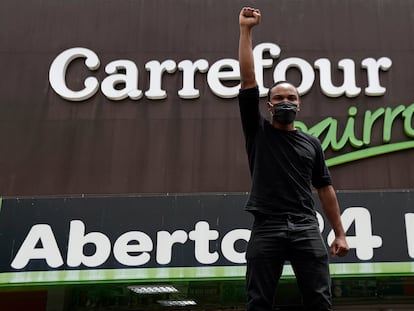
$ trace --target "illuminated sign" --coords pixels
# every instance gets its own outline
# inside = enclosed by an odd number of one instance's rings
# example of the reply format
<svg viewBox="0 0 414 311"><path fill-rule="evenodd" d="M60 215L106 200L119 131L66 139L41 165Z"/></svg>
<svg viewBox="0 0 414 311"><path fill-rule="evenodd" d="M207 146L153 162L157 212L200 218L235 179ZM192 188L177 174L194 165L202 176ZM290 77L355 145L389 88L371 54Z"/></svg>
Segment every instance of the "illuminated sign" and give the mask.
<svg viewBox="0 0 414 311"><path fill-rule="evenodd" d="M0 246L3 250L0 255L0 283L51 282L75 282L123 279L218 278L243 278L245 270L245 246L250 237L251 216L242 210L247 196L243 194L210 195L105 197L14 199L3 199L0 215ZM414 197L414 192L365 192L338 193L339 202L342 207L341 216L351 250L345 258L331 258L331 270L334 275L371 274L412 274L414 270L414 214L410 205ZM327 221L318 213L319 228L327 244L331 243L334 237ZM293 272L288 264L285 269L284 276L292 276Z"/></svg>

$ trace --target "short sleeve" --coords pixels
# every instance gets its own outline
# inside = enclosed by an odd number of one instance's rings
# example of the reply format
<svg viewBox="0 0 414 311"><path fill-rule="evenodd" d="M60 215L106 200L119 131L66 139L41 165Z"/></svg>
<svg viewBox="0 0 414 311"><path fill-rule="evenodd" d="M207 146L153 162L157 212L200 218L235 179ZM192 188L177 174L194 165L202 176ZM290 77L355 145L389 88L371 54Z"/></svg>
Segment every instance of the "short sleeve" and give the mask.
<svg viewBox="0 0 414 311"><path fill-rule="evenodd" d="M317 189L327 186L332 184L332 181L330 173L328 168L326 165L325 161L325 157L320 143L318 139L314 137L313 137L312 141L314 146L315 146L315 159L313 171L312 176L312 185Z"/></svg>

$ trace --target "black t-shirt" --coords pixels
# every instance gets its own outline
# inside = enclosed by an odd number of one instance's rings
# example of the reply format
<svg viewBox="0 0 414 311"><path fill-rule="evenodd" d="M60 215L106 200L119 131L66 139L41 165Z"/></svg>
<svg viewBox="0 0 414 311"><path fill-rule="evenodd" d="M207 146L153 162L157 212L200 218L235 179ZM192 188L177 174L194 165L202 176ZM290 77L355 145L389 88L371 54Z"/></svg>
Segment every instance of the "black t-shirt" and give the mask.
<svg viewBox="0 0 414 311"><path fill-rule="evenodd" d="M259 110L259 92L257 87L249 89L240 90L239 97L239 104L244 135L245 139L249 165L252 181L251 191L246 206L247 211L256 211L267 214L278 215L308 215L315 216L314 205L311 186L318 188L331 184L330 172L326 166L323 152L319 140L312 136L299 130L287 131L275 129L268 120L264 119Z"/></svg>

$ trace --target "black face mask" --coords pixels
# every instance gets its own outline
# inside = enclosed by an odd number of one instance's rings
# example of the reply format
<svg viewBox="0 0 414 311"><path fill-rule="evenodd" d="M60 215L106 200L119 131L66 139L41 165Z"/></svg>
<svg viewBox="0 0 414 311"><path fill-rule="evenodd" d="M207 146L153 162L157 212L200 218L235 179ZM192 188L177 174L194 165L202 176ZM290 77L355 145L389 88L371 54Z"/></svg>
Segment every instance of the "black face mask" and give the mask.
<svg viewBox="0 0 414 311"><path fill-rule="evenodd" d="M274 109L273 120L279 123L284 125L292 123L295 120L297 111L297 106L289 102L286 101L273 106Z"/></svg>

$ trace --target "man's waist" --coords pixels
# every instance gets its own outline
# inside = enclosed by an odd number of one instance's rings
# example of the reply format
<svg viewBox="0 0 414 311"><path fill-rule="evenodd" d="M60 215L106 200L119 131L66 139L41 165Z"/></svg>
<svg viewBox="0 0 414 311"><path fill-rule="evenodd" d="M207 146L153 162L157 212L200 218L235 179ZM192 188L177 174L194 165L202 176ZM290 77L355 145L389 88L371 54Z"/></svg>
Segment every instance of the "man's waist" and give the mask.
<svg viewBox="0 0 414 311"><path fill-rule="evenodd" d="M317 222L317 219L315 214L303 213L296 213L292 212L282 213L268 213L258 210L247 210L250 212L254 215L255 218L259 218L283 222L289 221L295 223L313 223Z"/></svg>

